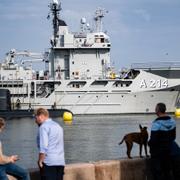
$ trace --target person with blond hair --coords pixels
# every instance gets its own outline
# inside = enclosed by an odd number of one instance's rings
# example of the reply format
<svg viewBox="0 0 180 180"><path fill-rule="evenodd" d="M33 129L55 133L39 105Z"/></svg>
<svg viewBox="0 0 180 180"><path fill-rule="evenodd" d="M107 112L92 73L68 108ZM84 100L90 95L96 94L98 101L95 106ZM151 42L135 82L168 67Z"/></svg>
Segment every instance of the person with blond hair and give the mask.
<svg viewBox="0 0 180 180"><path fill-rule="evenodd" d="M11 175L17 178L18 179L26 180L30 180L29 174L26 170L15 164L15 162L19 159L18 155L15 155L7 156L3 154L1 140L0 143L0 180L8 180L7 174ZM2 132L5 126L5 122L3 118L0 118L0 132Z"/></svg>
<svg viewBox="0 0 180 180"><path fill-rule="evenodd" d="M49 118L49 111L43 108L38 108L40 109L35 110L35 114L36 122L39 128L38 130L37 143L39 151L39 156L38 163L39 169L40 167L41 180L63 180L65 162L64 155L64 143L63 130L61 126L56 122Z"/></svg>

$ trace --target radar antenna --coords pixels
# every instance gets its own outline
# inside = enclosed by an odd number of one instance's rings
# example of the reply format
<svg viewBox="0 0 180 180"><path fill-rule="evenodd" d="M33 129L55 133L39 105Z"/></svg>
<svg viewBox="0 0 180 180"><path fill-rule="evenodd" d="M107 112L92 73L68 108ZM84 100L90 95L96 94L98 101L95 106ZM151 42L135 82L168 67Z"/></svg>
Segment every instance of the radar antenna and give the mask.
<svg viewBox="0 0 180 180"><path fill-rule="evenodd" d="M52 20L53 24L53 43L55 47L56 45L56 37L58 36L59 24L60 19L59 14L61 10L61 3L57 0L52 0L52 4L51 2L49 6L50 8L50 13L49 13L47 18L49 19L50 18L50 14L52 14L53 18Z"/></svg>
<svg viewBox="0 0 180 180"><path fill-rule="evenodd" d="M96 32L102 32L103 27L102 22L102 18L106 15L104 14L109 12L107 11L106 10L101 8L97 8L96 12L95 10L95 15L94 19L96 24Z"/></svg>

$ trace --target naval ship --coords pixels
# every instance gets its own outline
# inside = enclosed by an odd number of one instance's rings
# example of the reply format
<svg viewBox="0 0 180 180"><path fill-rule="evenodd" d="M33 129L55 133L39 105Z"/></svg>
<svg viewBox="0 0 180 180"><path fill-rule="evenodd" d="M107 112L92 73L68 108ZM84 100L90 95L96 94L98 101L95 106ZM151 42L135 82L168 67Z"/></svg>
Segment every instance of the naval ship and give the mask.
<svg viewBox="0 0 180 180"><path fill-rule="evenodd" d="M68 27L65 21L61 19L61 2L57 0L53 0L49 5L50 11L48 17L52 19L53 30L53 34L50 40L51 47L44 53L33 53L29 51L23 51L19 52L14 49L10 50L6 55L4 62L0 64L0 95L1 105L0 110L6 110L6 109L27 111L41 107L49 109L67 109L76 115L99 114L120 114L154 113L156 104L162 102L166 104L167 108L167 112L174 112L176 107L180 105L180 62L171 62L139 63L134 64L129 68L117 73L111 65L110 56L111 45L110 38L103 30L102 21L106 13L105 9L99 8L95 11L94 19L95 25L94 29L90 28L85 18L82 17L79 32L71 32ZM34 71L32 64L36 61L42 61L45 66L45 70L39 71ZM17 62L18 57L21 57L21 62ZM4 92L5 96L2 95Z"/></svg>

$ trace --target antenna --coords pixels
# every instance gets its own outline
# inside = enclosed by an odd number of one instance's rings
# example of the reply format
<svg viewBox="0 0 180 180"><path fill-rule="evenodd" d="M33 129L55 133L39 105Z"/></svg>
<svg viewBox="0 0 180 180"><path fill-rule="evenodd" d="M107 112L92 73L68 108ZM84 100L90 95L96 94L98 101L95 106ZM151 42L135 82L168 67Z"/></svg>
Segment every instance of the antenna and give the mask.
<svg viewBox="0 0 180 180"><path fill-rule="evenodd" d="M96 32L102 32L103 27L102 26L102 18L106 15L104 14L109 12L107 11L106 10L99 7L100 8L97 8L96 12L95 10L95 15L94 19L96 23Z"/></svg>
<svg viewBox="0 0 180 180"><path fill-rule="evenodd" d="M86 20L87 19L83 17L83 19L82 17L80 22L81 24L81 32L84 32L85 30Z"/></svg>

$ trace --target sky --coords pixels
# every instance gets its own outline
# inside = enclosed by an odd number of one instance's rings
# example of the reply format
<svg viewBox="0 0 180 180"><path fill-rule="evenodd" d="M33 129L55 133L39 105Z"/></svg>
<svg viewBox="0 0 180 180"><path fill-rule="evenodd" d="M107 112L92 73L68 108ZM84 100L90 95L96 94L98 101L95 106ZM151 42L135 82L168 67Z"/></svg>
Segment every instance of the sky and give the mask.
<svg viewBox="0 0 180 180"><path fill-rule="evenodd" d="M148 62L164 62L168 61L172 62L176 61L180 62L180 0L61 0L62 9L61 14L61 18L66 21L70 31L75 32L80 30L80 19L84 16L92 27L94 11L99 7L103 8L108 11L103 20L103 30L107 32L111 39L112 48L111 51L111 64L118 70L124 67L130 67L131 63ZM46 18L49 12L49 8L48 6L51 0L0 0L0 62L5 57L5 53L12 49L16 49L17 51L28 50L34 52L41 52L50 47L50 38L52 34L52 22Z"/></svg>

